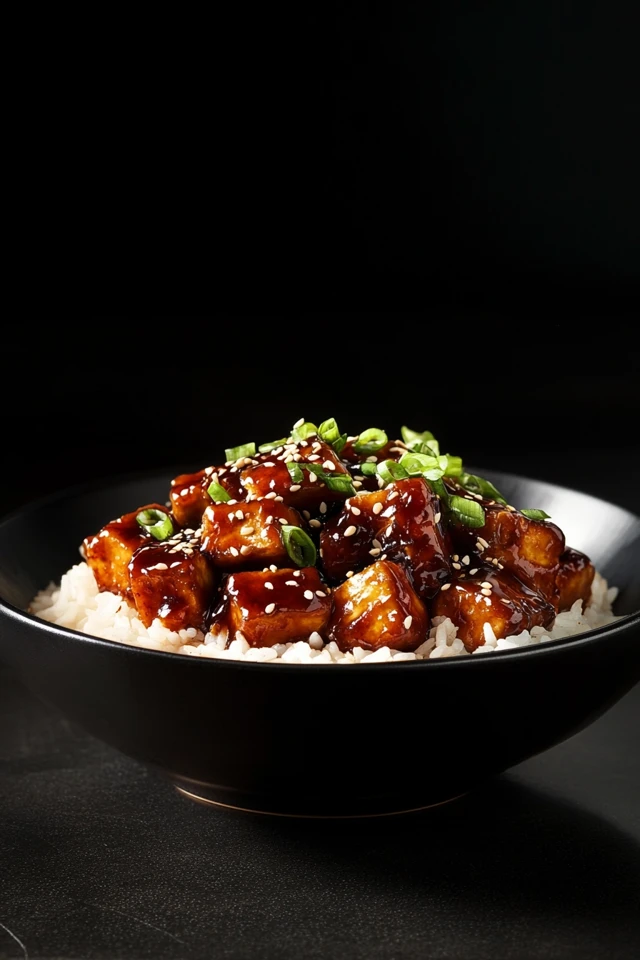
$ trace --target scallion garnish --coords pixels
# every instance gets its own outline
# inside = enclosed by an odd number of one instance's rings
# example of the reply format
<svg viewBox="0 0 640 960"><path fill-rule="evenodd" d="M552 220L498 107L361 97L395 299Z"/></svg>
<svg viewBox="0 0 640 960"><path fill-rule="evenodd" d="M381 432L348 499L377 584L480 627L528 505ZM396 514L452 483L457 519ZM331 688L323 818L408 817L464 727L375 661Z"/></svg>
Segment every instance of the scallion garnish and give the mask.
<svg viewBox="0 0 640 960"><path fill-rule="evenodd" d="M217 482L212 482L206 491L214 502L226 502L230 500L231 496L224 487Z"/></svg>
<svg viewBox="0 0 640 960"><path fill-rule="evenodd" d="M366 462L366 461L358 465L358 468L363 475L368 477L376 475L378 463Z"/></svg>
<svg viewBox="0 0 640 960"><path fill-rule="evenodd" d="M448 498L448 509L458 522L466 526L475 528L484 526L485 522L485 512L481 505L475 500L469 500L463 497L453 495Z"/></svg>
<svg viewBox="0 0 640 960"><path fill-rule="evenodd" d="M320 439L326 443L331 444L340 437L340 432L336 420L333 418L329 418L321 423L317 431Z"/></svg>
<svg viewBox="0 0 640 960"><path fill-rule="evenodd" d="M317 435L318 429L316 425L310 422L304 422L299 426L292 428L291 439L294 441L305 440L312 436Z"/></svg>
<svg viewBox="0 0 640 960"><path fill-rule="evenodd" d="M445 458L447 462L444 475L451 477L457 477L461 476L463 468L463 463L462 458L448 454L446 454Z"/></svg>
<svg viewBox="0 0 640 960"><path fill-rule="evenodd" d="M402 465L392 460L387 460L377 464L377 472L386 485L396 480L408 478L409 474Z"/></svg>
<svg viewBox="0 0 640 960"><path fill-rule="evenodd" d="M294 462L288 462L287 467L288 471L294 484L301 484L304 478L303 472L301 468L298 463Z"/></svg>
<svg viewBox="0 0 640 960"><path fill-rule="evenodd" d="M356 441L353 444L353 448L357 453L367 455L375 453L381 449L388 443L388 439L387 435L384 431L377 428L369 428L360 434Z"/></svg>
<svg viewBox="0 0 640 960"><path fill-rule="evenodd" d="M253 457L256 452L256 443L250 442L231 448L225 449L226 462L233 461L246 457Z"/></svg>
<svg viewBox="0 0 640 960"><path fill-rule="evenodd" d="M314 473L316 477L324 483L330 490L347 493L349 495L354 495L356 491L350 475L346 474L334 474L324 470L321 466L315 463L302 462L301 466L310 472Z"/></svg>
<svg viewBox="0 0 640 960"><path fill-rule="evenodd" d="M344 433L339 435L337 439L333 441L332 446L335 452L339 455L342 450L347 442L347 435L348 434Z"/></svg>
<svg viewBox="0 0 640 960"><path fill-rule="evenodd" d="M258 452L263 454L268 453L277 448L284 445L287 441L287 438L283 438L272 442L269 442L259 445Z"/></svg>
<svg viewBox="0 0 640 960"><path fill-rule="evenodd" d="M550 515L545 512L544 510L531 508L520 510L520 513L529 519L534 520L543 520L550 519Z"/></svg>
<svg viewBox="0 0 640 960"><path fill-rule="evenodd" d="M316 548L313 542L306 532L299 527L292 525L283 525L280 529L281 538L284 546L290 558L297 566L302 567L315 566L316 560Z"/></svg>
<svg viewBox="0 0 640 960"><path fill-rule="evenodd" d="M417 453L407 453L400 459L400 464L406 471L407 475L421 475L428 479L438 480L444 475L444 466L441 462L441 458Z"/></svg>
<svg viewBox="0 0 640 960"><path fill-rule="evenodd" d="M158 540L163 541L172 535L174 528L170 516L162 511L155 508L149 508L140 511L136 517L138 524L148 533Z"/></svg>
<svg viewBox="0 0 640 960"><path fill-rule="evenodd" d="M505 505L506 501L494 485L489 481L477 475L473 475L468 473L462 473L459 478L458 482L468 492L477 494L487 499L492 499Z"/></svg>

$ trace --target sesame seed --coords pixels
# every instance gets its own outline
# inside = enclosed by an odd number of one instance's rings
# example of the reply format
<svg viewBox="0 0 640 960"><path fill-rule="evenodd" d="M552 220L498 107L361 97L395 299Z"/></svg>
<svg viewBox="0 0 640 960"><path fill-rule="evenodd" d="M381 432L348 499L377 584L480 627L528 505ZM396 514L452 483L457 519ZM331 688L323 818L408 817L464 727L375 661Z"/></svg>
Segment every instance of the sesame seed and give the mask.
<svg viewBox="0 0 640 960"><path fill-rule="evenodd" d="M387 497L387 501L391 501L397 497L398 496L398 492L396 491L392 491Z"/></svg>
<svg viewBox="0 0 640 960"><path fill-rule="evenodd" d="M156 563L155 568L155 569L160 570L167 570L169 566L165 563ZM154 568L150 568L150 569L154 569Z"/></svg>
<svg viewBox="0 0 640 960"><path fill-rule="evenodd" d="M299 453L295 453L293 457L294 462L299 462L301 459L302 461L302 457Z"/></svg>
<svg viewBox="0 0 640 960"><path fill-rule="evenodd" d="M457 554L453 554L452 557L453 561L459 561L459 555Z"/></svg>
<svg viewBox="0 0 640 960"><path fill-rule="evenodd" d="M479 537L477 542L481 544L484 548L488 548L489 547L489 543L484 539L480 537Z"/></svg>
<svg viewBox="0 0 640 960"><path fill-rule="evenodd" d="M469 499L470 500L474 499L474 496L473 496L469 494L465 494L464 497L465 499Z"/></svg>
<svg viewBox="0 0 640 960"><path fill-rule="evenodd" d="M231 546L230 549L230 553L235 557L237 557L239 555L239 551L233 546Z"/></svg>
<svg viewBox="0 0 640 960"><path fill-rule="evenodd" d="M378 457L374 455L372 455L367 457L365 462L373 463L377 463L378 459Z"/></svg>
<svg viewBox="0 0 640 960"><path fill-rule="evenodd" d="M360 489L362 486L362 482L358 480L354 480L353 483L354 488L356 489Z"/></svg>
<svg viewBox="0 0 640 960"><path fill-rule="evenodd" d="M349 506L349 508L353 514L357 516L361 515L361 511L359 507ZM374 513L375 511L375 505L374 507Z"/></svg>
<svg viewBox="0 0 640 960"><path fill-rule="evenodd" d="M264 499L274 499L278 495L273 491L268 492L270 493L265 494Z"/></svg>
<svg viewBox="0 0 640 960"><path fill-rule="evenodd" d="M382 545L380 541L377 539L373 539L372 543L373 545L373 547L381 549Z"/></svg>
<svg viewBox="0 0 640 960"><path fill-rule="evenodd" d="M315 452L321 449L321 443L318 441L314 441L312 445L312 450Z"/></svg>
<svg viewBox="0 0 640 960"><path fill-rule="evenodd" d="M322 465L323 468L327 470L334 471L336 469L335 465L332 461L326 460L325 460Z"/></svg>
<svg viewBox="0 0 640 960"><path fill-rule="evenodd" d="M478 568L473 568L469 571L470 575L474 575L478 572Z"/></svg>
<svg viewBox="0 0 640 960"><path fill-rule="evenodd" d="M247 556L250 552L251 554L251 547L247 545L243 545L240 549L240 553L244 556Z"/></svg>
<svg viewBox="0 0 640 960"><path fill-rule="evenodd" d="M349 579L354 575L354 571L351 570L346 573L346 578Z"/></svg>
<svg viewBox="0 0 640 960"><path fill-rule="evenodd" d="M310 590L305 590L304 593L304 597L309 600L312 600L314 596L313 592Z"/></svg>
<svg viewBox="0 0 640 960"><path fill-rule="evenodd" d="M241 535L248 536L249 536L254 533L255 528L252 526L248 526L244 525L246 526L241 527L240 531Z"/></svg>
<svg viewBox="0 0 640 960"><path fill-rule="evenodd" d="M451 583L446 583L442 585L441 590L444 591L449 590L451 586Z"/></svg>
<svg viewBox="0 0 640 960"><path fill-rule="evenodd" d="M511 512L515 512L516 510L516 508L514 506L507 504L507 510Z"/></svg>
<svg viewBox="0 0 640 960"><path fill-rule="evenodd" d="M483 596L491 596L492 592L491 589L483 588L480 591Z"/></svg>
<svg viewBox="0 0 640 960"><path fill-rule="evenodd" d="M355 525L350 525L344 532L344 536L347 537L353 536L356 532L357 529Z"/></svg>
<svg viewBox="0 0 640 960"><path fill-rule="evenodd" d="M277 496L274 498L274 502L283 502L283 497L281 496Z"/></svg>
<svg viewBox="0 0 640 960"><path fill-rule="evenodd" d="M322 526L321 522L319 520L315 519L311 519L310 521L309 519L309 525L314 528L318 528Z"/></svg>
<svg viewBox="0 0 640 960"><path fill-rule="evenodd" d="M462 559L462 563L467 566L468 566L470 562L470 558L469 555L465 555Z"/></svg>
<svg viewBox="0 0 640 960"><path fill-rule="evenodd" d="M373 556L377 556L380 554L381 550L380 548L371 548L373 549L369 550L369 554Z"/></svg>
<svg viewBox="0 0 640 960"><path fill-rule="evenodd" d="M411 615L409 615L404 619L403 624L404 628L408 630L411 626L412 622L413 619Z"/></svg>
<svg viewBox="0 0 640 960"><path fill-rule="evenodd" d="M310 512L307 510L303 510L302 513L305 519L308 520L310 519Z"/></svg>
<svg viewBox="0 0 640 960"><path fill-rule="evenodd" d="M364 480L364 476L363 475L355 474L354 477L355 480L363 481Z"/></svg>
<svg viewBox="0 0 640 960"><path fill-rule="evenodd" d="M236 510L236 516L238 520L243 520L244 518L244 514L242 510L238 510L237 512Z"/></svg>
<svg viewBox="0 0 640 960"><path fill-rule="evenodd" d="M453 561L452 566L455 570L461 570L461 564L456 562L454 562Z"/></svg>
<svg viewBox="0 0 640 960"><path fill-rule="evenodd" d="M312 462L316 461L320 459L320 456L317 454L312 454L307 457L307 460Z"/></svg>
<svg viewBox="0 0 640 960"><path fill-rule="evenodd" d="M278 569L276 565L272 564L269 567L270 571L274 573L277 572Z"/></svg>
<svg viewBox="0 0 640 960"><path fill-rule="evenodd" d="M375 515L377 515L381 513L383 509L383 504L379 502L378 502L373 505L372 510Z"/></svg>
<svg viewBox="0 0 640 960"><path fill-rule="evenodd" d="M275 465L275 463L271 461L266 461L268 462L263 462L262 466L267 467L274 467Z"/></svg>
<svg viewBox="0 0 640 960"><path fill-rule="evenodd" d="M238 468L236 466L232 466L230 469L231 474L232 473L234 473L238 472Z"/></svg>
<svg viewBox="0 0 640 960"><path fill-rule="evenodd" d="M441 519L441 512L437 512L434 516L434 523L439 523Z"/></svg>
<svg viewBox="0 0 640 960"><path fill-rule="evenodd" d="M174 568L181 565L181 563L180 561L176 561L172 563L171 562L170 568Z"/></svg>
<svg viewBox="0 0 640 960"><path fill-rule="evenodd" d="M227 501L227 505L229 505L229 506L237 504L238 501L235 499L229 499L231 500Z"/></svg>
<svg viewBox="0 0 640 960"><path fill-rule="evenodd" d="M491 589L492 585L491 583L487 581L483 581L480 585L481 587Z"/></svg>
<svg viewBox="0 0 640 960"><path fill-rule="evenodd" d="M187 488L183 488L180 492L180 496L184 496L188 495L189 491L189 490L188 486Z"/></svg>
<svg viewBox="0 0 640 960"><path fill-rule="evenodd" d="M271 603L265 606L265 613L270 614L274 612L275 608L275 603Z"/></svg>
<svg viewBox="0 0 640 960"><path fill-rule="evenodd" d="M206 470L204 471L206 476L211 476L214 472L214 467L211 466L204 469Z"/></svg>
<svg viewBox="0 0 640 960"><path fill-rule="evenodd" d="M284 463L286 464L292 462L293 462L293 454L288 454L284 459Z"/></svg>
<svg viewBox="0 0 640 960"><path fill-rule="evenodd" d="M268 581L267 580L264 584L264 586L266 589L273 590L274 588L272 583Z"/></svg>
<svg viewBox="0 0 640 960"><path fill-rule="evenodd" d="M318 480L317 479L316 475L312 472L310 472L308 476L309 483L314 483Z"/></svg>
<svg viewBox="0 0 640 960"><path fill-rule="evenodd" d="M327 511L327 505L324 501L320 503L320 508L319 506L320 512L321 514L325 514Z"/></svg>
<svg viewBox="0 0 640 960"><path fill-rule="evenodd" d="M464 591L464 588L460 586L456 586L455 590L462 592Z"/></svg>
<svg viewBox="0 0 640 960"><path fill-rule="evenodd" d="M300 490L302 485L298 484L294 484L290 486L290 492L296 492Z"/></svg>
<svg viewBox="0 0 640 960"><path fill-rule="evenodd" d="M301 572L300 570L297 570L293 571L293 576L295 577L299 577L301 576Z"/></svg>
<svg viewBox="0 0 640 960"><path fill-rule="evenodd" d="M326 593L320 590L316 590L316 596L319 597L323 598L326 597Z"/></svg>
<svg viewBox="0 0 640 960"><path fill-rule="evenodd" d="M298 582L294 580L287 580L289 581L285 581L285 585L293 586L295 587L299 586Z"/></svg>
<svg viewBox="0 0 640 960"><path fill-rule="evenodd" d="M294 429L296 429L302 426L305 422L303 417L302 417L294 423L293 428Z"/></svg>

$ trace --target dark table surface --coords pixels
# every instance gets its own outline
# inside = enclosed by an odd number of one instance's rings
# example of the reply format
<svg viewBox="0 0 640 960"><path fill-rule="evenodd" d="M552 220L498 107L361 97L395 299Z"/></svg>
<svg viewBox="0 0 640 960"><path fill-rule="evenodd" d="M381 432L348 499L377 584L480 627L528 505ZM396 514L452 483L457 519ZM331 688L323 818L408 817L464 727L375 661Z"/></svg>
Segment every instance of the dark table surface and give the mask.
<svg viewBox="0 0 640 960"><path fill-rule="evenodd" d="M381 960L424 957L478 960L546 958L637 958L640 950L640 686L577 737L522 765L451 805L410 817L338 822L302 821L224 813L190 803L142 767L89 737L25 691L16 677L0 669L0 958L127 960L178 960L182 958ZM634 485L603 473L577 477L569 455L547 477L609 498L634 510Z"/></svg>

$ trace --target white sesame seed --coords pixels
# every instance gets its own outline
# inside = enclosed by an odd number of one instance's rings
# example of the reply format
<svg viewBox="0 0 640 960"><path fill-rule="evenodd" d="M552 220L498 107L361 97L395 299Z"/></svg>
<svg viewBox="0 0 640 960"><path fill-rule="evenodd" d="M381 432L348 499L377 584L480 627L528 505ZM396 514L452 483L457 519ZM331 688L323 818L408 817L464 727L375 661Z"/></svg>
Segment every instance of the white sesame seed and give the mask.
<svg viewBox="0 0 640 960"><path fill-rule="evenodd" d="M397 491L393 491L387 495L387 501L391 501L397 497L398 496L398 492Z"/></svg>
<svg viewBox="0 0 640 960"><path fill-rule="evenodd" d="M361 512L360 508L353 506L349 506L349 508L353 514L357 516L361 515ZM374 512L375 510L375 505L374 507Z"/></svg>
<svg viewBox="0 0 640 960"><path fill-rule="evenodd" d="M515 512L516 510L516 508L514 506L507 504L507 510L511 512Z"/></svg>
<svg viewBox="0 0 640 960"><path fill-rule="evenodd" d="M480 585L482 588L486 588L491 589L492 585L491 583L487 581L483 581Z"/></svg>
<svg viewBox="0 0 640 960"><path fill-rule="evenodd" d="M382 549L378 548L372 548L369 552L370 555L375 557L379 555Z"/></svg>
<svg viewBox="0 0 640 960"><path fill-rule="evenodd" d="M273 491L268 492L270 493L265 494L264 499L274 499L278 495Z"/></svg>
<svg viewBox="0 0 640 960"><path fill-rule="evenodd" d="M377 539L373 539L373 541L372 542L374 547L377 548L381 549L382 545L380 541Z"/></svg>
<svg viewBox="0 0 640 960"><path fill-rule="evenodd" d="M326 460L325 460L322 465L323 468L330 471L335 471L336 468L334 463L332 461Z"/></svg>
<svg viewBox="0 0 640 960"><path fill-rule="evenodd" d="M461 564L456 562L454 562L453 561L452 566L455 570L461 570Z"/></svg>
<svg viewBox="0 0 640 960"><path fill-rule="evenodd" d="M186 496L189 492L189 488L187 487L185 488L183 488L180 492L180 496Z"/></svg>
<svg viewBox="0 0 640 960"><path fill-rule="evenodd" d="M238 520L243 520L244 518L244 514L242 510L238 510L235 514Z"/></svg>
<svg viewBox="0 0 640 960"><path fill-rule="evenodd" d="M170 569L181 565L181 561L176 561L170 564Z"/></svg>
<svg viewBox="0 0 640 960"><path fill-rule="evenodd" d="M274 612L275 608L275 603L271 603L265 606L265 613L270 614Z"/></svg>
<svg viewBox="0 0 640 960"><path fill-rule="evenodd" d="M328 595L324 592L320 590L316 590L316 596L319 597L323 598L327 596Z"/></svg>
<svg viewBox="0 0 640 960"><path fill-rule="evenodd" d="M298 484L294 484L290 486L290 492L296 492L300 490L302 485Z"/></svg>
<svg viewBox="0 0 640 960"><path fill-rule="evenodd" d="M324 501L320 503L320 508L319 506L320 512L321 514L325 514L327 511L327 505Z"/></svg>
<svg viewBox="0 0 640 960"><path fill-rule="evenodd" d="M230 549L230 553L235 557L237 557L239 555L239 551L233 546L231 546Z"/></svg>
<svg viewBox="0 0 640 960"><path fill-rule="evenodd" d="M274 503L277 502L283 502L283 497L281 496L276 496L274 499Z"/></svg>
<svg viewBox="0 0 640 960"><path fill-rule="evenodd" d="M314 441L312 445L312 449L314 452L320 450L321 448L321 443L318 441Z"/></svg>
<svg viewBox="0 0 640 960"><path fill-rule="evenodd" d="M310 521L309 519L309 525L314 528L318 528L322 526L321 522L319 520L315 519L311 519Z"/></svg>
<svg viewBox="0 0 640 960"><path fill-rule="evenodd" d="M269 570L274 573L277 572L278 569L276 565L272 564L269 566Z"/></svg>
<svg viewBox="0 0 640 960"><path fill-rule="evenodd" d="M442 585L441 590L444 591L449 590L451 586L451 583L446 583Z"/></svg>
<svg viewBox="0 0 640 960"><path fill-rule="evenodd" d="M356 532L357 529L355 525L350 525L344 532L344 536L347 537L353 536Z"/></svg>
<svg viewBox="0 0 640 960"><path fill-rule="evenodd" d="M356 489L360 489L362 486L362 482L358 480L354 480L353 483L354 488Z"/></svg>
<svg viewBox="0 0 640 960"><path fill-rule="evenodd" d="M157 563L154 568L150 568L148 569L167 570L169 566L165 563L160 562L162 563Z"/></svg>
<svg viewBox="0 0 640 960"><path fill-rule="evenodd" d="M437 512L434 516L434 521L436 524L440 522L441 518L441 512Z"/></svg>
<svg viewBox="0 0 640 960"><path fill-rule="evenodd" d="M307 458L307 460L312 462L316 461L320 459L320 456L317 454L310 454Z"/></svg>
<svg viewBox="0 0 640 960"><path fill-rule="evenodd" d="M309 482L310 483L314 483L318 480L316 476L313 472L309 472L308 478Z"/></svg>
<svg viewBox="0 0 640 960"><path fill-rule="evenodd" d="M378 457L374 455L372 455L367 457L365 462L374 463L378 462Z"/></svg>
<svg viewBox="0 0 640 960"><path fill-rule="evenodd" d="M478 572L478 568L473 568L469 571L470 575L474 575Z"/></svg>
<svg viewBox="0 0 640 960"><path fill-rule="evenodd" d="M238 472L238 468L236 466L232 466L230 469L231 474L232 473L234 473Z"/></svg>
<svg viewBox="0 0 640 960"><path fill-rule="evenodd" d="M249 536L254 533L255 528L252 526L246 526L246 525L240 528L240 534L245 536Z"/></svg>
<svg viewBox="0 0 640 960"><path fill-rule="evenodd" d="M310 590L305 590L304 593L304 597L309 600L312 600L314 596L313 592Z"/></svg>
<svg viewBox="0 0 640 960"><path fill-rule="evenodd" d="M462 559L462 563L467 566L468 566L470 562L470 558L469 555L465 555Z"/></svg>
<svg viewBox="0 0 640 960"><path fill-rule="evenodd" d="M383 509L383 504L379 502L373 504L372 510L375 515L377 515L381 513Z"/></svg>
<svg viewBox="0 0 640 960"><path fill-rule="evenodd" d="M286 464L292 462L293 462L294 458L293 459L293 454L287 454L287 455L284 459L284 463Z"/></svg>
<svg viewBox="0 0 640 960"><path fill-rule="evenodd" d="M413 619L411 615L409 615L404 619L403 624L404 628L407 630L411 627L412 621Z"/></svg>
<svg viewBox="0 0 640 960"><path fill-rule="evenodd" d="M459 561L459 555L457 554L453 554L452 557L453 561Z"/></svg>
<svg viewBox="0 0 640 960"><path fill-rule="evenodd" d="M247 556L250 552L251 554L251 547L247 545L243 545L240 549L240 553L244 556Z"/></svg>
<svg viewBox="0 0 640 960"><path fill-rule="evenodd" d="M264 584L264 586L266 589L273 590L274 588L272 583L268 581L267 580Z"/></svg>
<svg viewBox="0 0 640 960"><path fill-rule="evenodd" d="M480 592L484 596L491 596L492 592L493 591L489 588L485 588L483 587Z"/></svg>
<svg viewBox="0 0 640 960"><path fill-rule="evenodd" d="M351 570L346 573L346 578L349 579L354 575L354 571Z"/></svg>
<svg viewBox="0 0 640 960"><path fill-rule="evenodd" d="M299 586L298 582L294 580L287 580L289 581L285 581L285 585L287 585L295 587Z"/></svg>
<svg viewBox="0 0 640 960"><path fill-rule="evenodd" d="M235 499L229 499L231 500L227 501L227 505L229 506L237 504L238 501Z"/></svg>
<svg viewBox="0 0 640 960"><path fill-rule="evenodd" d="M486 540L481 537L479 537L477 542L481 544L484 548L488 548L489 544Z"/></svg>
<svg viewBox="0 0 640 960"><path fill-rule="evenodd" d="M211 466L204 469L206 470L204 471L206 476L211 476L214 472L214 467Z"/></svg>
<svg viewBox="0 0 640 960"><path fill-rule="evenodd" d="M299 453L295 453L293 457L294 462L298 462L302 460L302 456Z"/></svg>
<svg viewBox="0 0 640 960"><path fill-rule="evenodd" d="M293 428L293 429L297 429L303 425L305 421L303 417L302 417L294 423Z"/></svg>

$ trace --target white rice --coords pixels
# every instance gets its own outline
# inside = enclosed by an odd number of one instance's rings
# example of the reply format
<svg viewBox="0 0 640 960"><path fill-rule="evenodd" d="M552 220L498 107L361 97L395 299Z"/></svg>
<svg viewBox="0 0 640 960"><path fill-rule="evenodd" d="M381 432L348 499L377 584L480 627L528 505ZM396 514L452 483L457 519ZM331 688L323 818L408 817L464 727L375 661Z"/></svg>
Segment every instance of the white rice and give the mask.
<svg viewBox="0 0 640 960"><path fill-rule="evenodd" d="M449 618L434 617L428 639L414 652L395 651L385 646L373 652L357 647L349 653L342 653L334 642L325 645L318 634L312 634L309 640L258 648L250 647L239 631L226 650L227 632L205 634L192 628L176 632L168 630L156 619L148 629L143 626L134 608L116 594L99 592L92 570L83 561L63 575L59 588L53 584L37 595L30 610L44 620L97 637L145 648L206 658L309 664L330 663L347 664L434 659L469 655L457 635L457 629ZM583 613L581 600L576 601L570 610L559 614L551 628L536 627L505 638L496 638L490 625L485 623L485 644L477 649L474 654L510 649L573 636L613 621L612 604L618 592L616 587L609 588L606 580L596 573L589 602Z"/></svg>

